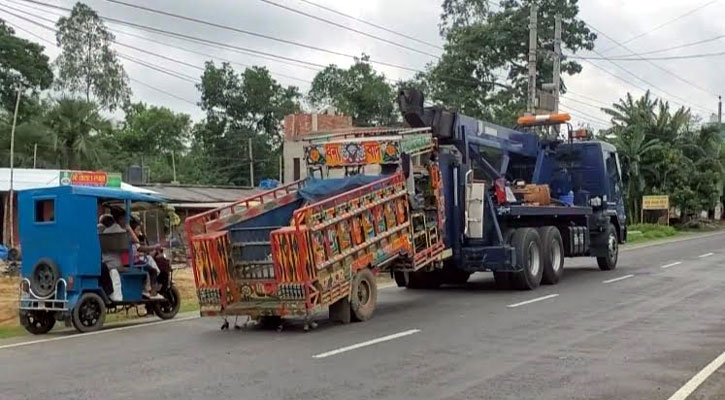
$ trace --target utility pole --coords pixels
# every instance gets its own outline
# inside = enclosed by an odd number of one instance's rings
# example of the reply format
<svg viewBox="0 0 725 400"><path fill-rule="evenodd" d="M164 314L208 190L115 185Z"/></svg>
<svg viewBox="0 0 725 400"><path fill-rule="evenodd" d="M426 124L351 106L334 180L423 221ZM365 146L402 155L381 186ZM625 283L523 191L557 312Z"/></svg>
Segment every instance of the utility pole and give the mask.
<svg viewBox="0 0 725 400"><path fill-rule="evenodd" d="M254 180L254 168L253 155L252 142L252 138L248 138L249 158L250 161L249 163L250 171L250 185L251 187L255 187Z"/></svg>
<svg viewBox="0 0 725 400"><path fill-rule="evenodd" d="M722 129L722 96L718 96L719 100L718 105L718 123L720 124L719 129Z"/></svg>
<svg viewBox="0 0 725 400"><path fill-rule="evenodd" d="M36 143L34 144L33 161L33 169L35 169L37 164L37 148L38 144Z"/></svg>
<svg viewBox="0 0 725 400"><path fill-rule="evenodd" d="M536 73L537 34L537 18L538 6L532 2L530 6L530 22L529 27L530 31L529 40L528 78L527 110L531 115L535 114L536 100Z"/></svg>
<svg viewBox="0 0 725 400"><path fill-rule="evenodd" d="M554 44L553 76L553 81L554 113L558 113L559 109L560 85L561 63L561 17L558 13L555 17Z"/></svg>
<svg viewBox="0 0 725 400"><path fill-rule="evenodd" d="M171 155L172 160L172 164L173 180L174 183L178 183L177 180L176 170L175 161L175 157L173 149Z"/></svg>
<svg viewBox="0 0 725 400"><path fill-rule="evenodd" d="M279 181L281 185L283 181L283 157L281 156L279 156Z"/></svg>
<svg viewBox="0 0 725 400"><path fill-rule="evenodd" d="M14 142L18 111L21 93L20 87L18 89L11 131L10 156L10 171L9 204L8 215L9 213L9 241L10 247L14 247Z"/></svg>

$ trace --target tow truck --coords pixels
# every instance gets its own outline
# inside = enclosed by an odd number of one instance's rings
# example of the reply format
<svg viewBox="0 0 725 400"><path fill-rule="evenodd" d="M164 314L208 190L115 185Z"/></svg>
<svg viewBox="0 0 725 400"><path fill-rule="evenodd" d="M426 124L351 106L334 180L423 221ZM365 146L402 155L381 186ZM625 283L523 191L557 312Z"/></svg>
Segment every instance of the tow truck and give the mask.
<svg viewBox="0 0 725 400"><path fill-rule="evenodd" d="M515 129L505 128L438 107L423 108L423 95L409 88L399 93L399 107L408 126L404 128L356 128L310 134L304 147L309 177L186 219L186 232L202 316L224 316L223 330L230 327L226 317L244 315L263 324L281 327L281 317L303 317L305 330L314 327L313 315L329 309L330 319L344 323L372 318L377 298L376 273L390 273L398 285L413 289L465 283L473 272L492 271L497 285L532 290L543 284L555 284L562 278L564 257L595 257L601 270L615 269L619 245L626 239L626 220L618 158L613 146L598 141L576 140L570 126L568 140L545 139L531 130L562 126L570 117L565 114L522 117Z"/></svg>

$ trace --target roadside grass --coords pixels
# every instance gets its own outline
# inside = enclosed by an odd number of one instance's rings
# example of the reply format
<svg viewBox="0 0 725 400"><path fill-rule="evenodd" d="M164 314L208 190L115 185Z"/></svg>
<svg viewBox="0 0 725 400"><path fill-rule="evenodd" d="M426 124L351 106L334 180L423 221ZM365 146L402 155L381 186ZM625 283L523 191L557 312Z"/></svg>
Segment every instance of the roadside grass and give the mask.
<svg viewBox="0 0 725 400"><path fill-rule="evenodd" d="M678 230L671 226L652 224L633 224L628 227L628 235L627 242L631 244L634 243L640 243L655 240L668 238L676 236L681 233Z"/></svg>

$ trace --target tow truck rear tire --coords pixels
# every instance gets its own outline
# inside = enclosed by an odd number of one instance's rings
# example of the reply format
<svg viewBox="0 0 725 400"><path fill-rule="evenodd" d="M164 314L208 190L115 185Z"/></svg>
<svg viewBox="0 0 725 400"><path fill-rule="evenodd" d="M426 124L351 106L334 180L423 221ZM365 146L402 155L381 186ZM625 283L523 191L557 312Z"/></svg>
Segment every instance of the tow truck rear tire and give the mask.
<svg viewBox="0 0 725 400"><path fill-rule="evenodd" d="M405 272L406 282L406 288L411 289L435 289L439 287L442 283L441 274L437 271L432 271L428 272L422 271L416 271L414 272Z"/></svg>
<svg viewBox="0 0 725 400"><path fill-rule="evenodd" d="M532 228L521 228L516 230L512 238L512 243L515 250L516 256L517 269L523 269L515 274L517 288L521 290L532 290L538 288L541 282L543 273L542 262L542 252L541 239L537 231Z"/></svg>
<svg viewBox="0 0 725 400"><path fill-rule="evenodd" d="M377 288L375 276L370 269L364 268L357 272L353 280L351 290L350 307L352 320L357 321L366 321L372 317L376 307L377 295Z"/></svg>
<svg viewBox="0 0 725 400"><path fill-rule="evenodd" d="M562 237L558 229L553 226L547 226L537 229L541 238L542 248L542 264L543 268L542 281L543 284L555 284L559 282L563 274L564 258L564 250Z"/></svg>
<svg viewBox="0 0 725 400"><path fill-rule="evenodd" d="M599 268L603 271L607 271L614 270L616 267L618 259L618 239L616 229L611 223L609 223L606 230L606 234L607 236L606 241L607 251L607 255L603 257L597 257L597 261Z"/></svg>

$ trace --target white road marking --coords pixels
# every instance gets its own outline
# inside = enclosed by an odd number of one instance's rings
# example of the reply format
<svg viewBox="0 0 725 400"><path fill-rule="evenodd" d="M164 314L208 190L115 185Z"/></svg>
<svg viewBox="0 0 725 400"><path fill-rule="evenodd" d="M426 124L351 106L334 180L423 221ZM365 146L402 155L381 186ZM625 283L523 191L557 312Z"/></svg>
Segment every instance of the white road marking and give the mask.
<svg viewBox="0 0 725 400"><path fill-rule="evenodd" d="M715 254L711 252L710 253L706 253L699 256L697 257L701 258L704 258L709 257Z"/></svg>
<svg viewBox="0 0 725 400"><path fill-rule="evenodd" d="M603 281L602 283L606 284L615 282L630 278L634 277L634 275L633 274L630 274L619 277Z"/></svg>
<svg viewBox="0 0 725 400"><path fill-rule="evenodd" d="M393 334L348 346L318 354L313 356L313 358L319 359L328 357L349 351L376 344L383 342L392 340L418 333L422 331L419 329L412 329L409 330Z"/></svg>
<svg viewBox="0 0 725 400"><path fill-rule="evenodd" d="M551 294L546 296L545 296L525 301L508 305L506 306L509 308L514 308L525 305L545 300L557 297L560 294Z"/></svg>
<svg viewBox="0 0 725 400"><path fill-rule="evenodd" d="M676 261L678 262L675 262L661 266L662 269L666 269L674 266L682 264L682 262L680 261Z"/></svg>
<svg viewBox="0 0 725 400"><path fill-rule="evenodd" d="M158 325L168 323L185 321L199 318L199 316L190 316L181 318L145 323L141 323L133 325L85 333L69 334L67 336L63 336L45 339L22 342L4 345L0 345L0 350L5 349L31 345L36 344L72 339L101 334L127 330Z"/></svg>
<svg viewBox="0 0 725 400"><path fill-rule="evenodd" d="M725 362L725 352L724 352L694 376L684 385L667 400L684 400L698 388L705 380L722 366Z"/></svg>

